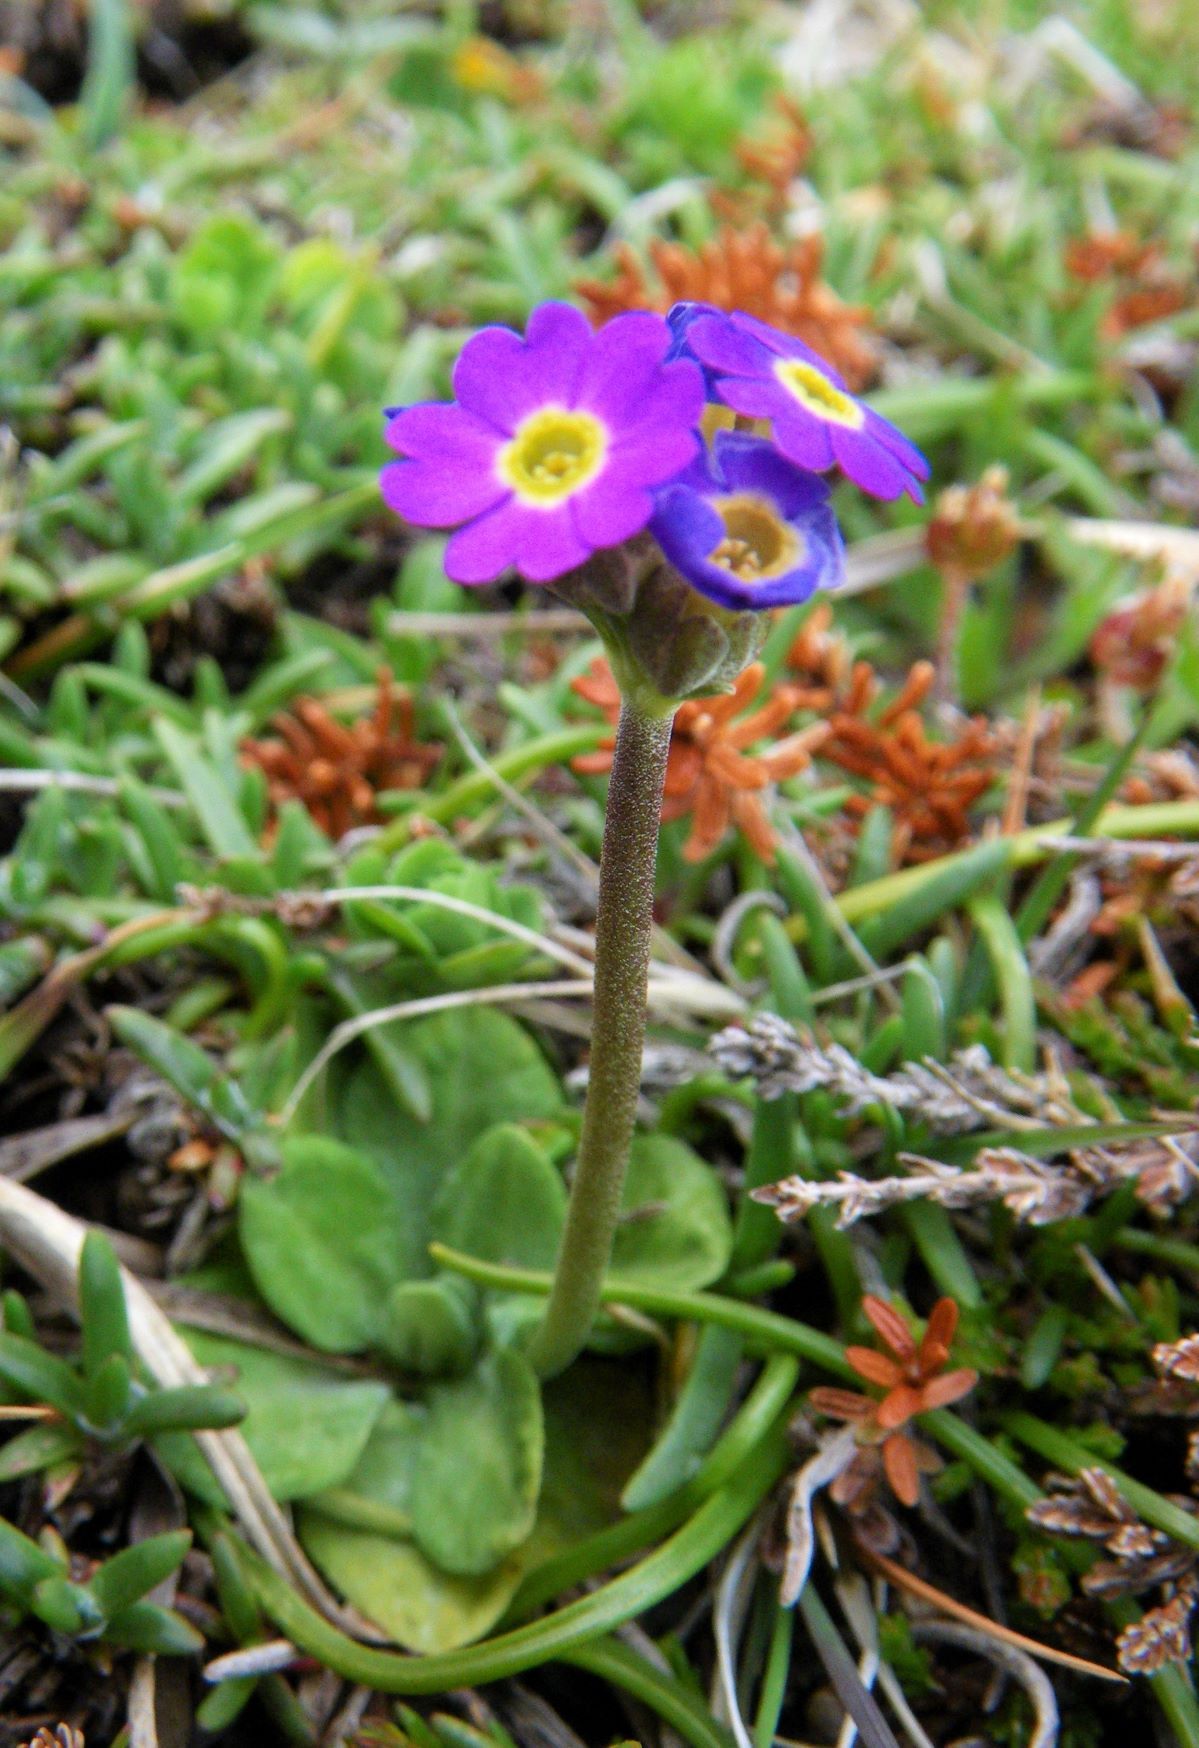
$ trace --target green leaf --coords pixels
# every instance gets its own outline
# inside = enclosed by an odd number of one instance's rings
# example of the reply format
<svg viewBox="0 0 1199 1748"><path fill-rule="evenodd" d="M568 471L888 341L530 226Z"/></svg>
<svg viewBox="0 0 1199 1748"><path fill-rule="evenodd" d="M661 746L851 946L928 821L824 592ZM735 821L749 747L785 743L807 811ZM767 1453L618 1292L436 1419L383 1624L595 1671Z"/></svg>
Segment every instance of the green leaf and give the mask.
<svg viewBox="0 0 1199 1748"><path fill-rule="evenodd" d="M133 1543L102 1563L89 1580L88 1587L107 1617L112 1618L146 1595L178 1569L191 1546L192 1535L189 1529L161 1534Z"/></svg>
<svg viewBox="0 0 1199 1748"><path fill-rule="evenodd" d="M111 1244L101 1232L92 1229L85 1237L79 1263L79 1291L81 1312L83 1372L88 1379L93 1378L106 1360L115 1355L130 1361L132 1353L120 1268Z"/></svg>
<svg viewBox="0 0 1199 1748"><path fill-rule="evenodd" d="M412 1519L412 1474L420 1432L420 1409L394 1402L384 1411L357 1468L334 1497L323 1495L302 1509L298 1528L307 1551L345 1597L409 1650L431 1653L456 1649L485 1635L505 1611L525 1573L618 1518L620 1490L642 1455L652 1409L645 1379L623 1364L587 1356L546 1388L544 1398L546 1451L540 1499L533 1531L517 1550L483 1577L456 1577L439 1569L407 1538ZM388 1533L366 1526L390 1520L397 1526Z"/></svg>
<svg viewBox="0 0 1199 1748"><path fill-rule="evenodd" d="M226 1138L243 1147L251 1140L258 1142L261 1119L249 1104L238 1082L222 1071L215 1060L189 1038L149 1013L127 1006L113 1005L105 1011L117 1037L167 1080L181 1096L208 1118Z"/></svg>
<svg viewBox="0 0 1199 1748"><path fill-rule="evenodd" d="M430 1236L431 1209L447 1173L461 1162L475 1141L496 1123L549 1117L560 1112L562 1101L557 1081L529 1034L512 1017L487 1007L442 1012L395 1028L396 1040L426 1073L432 1109L427 1123L399 1122L377 1068L367 1060L345 1075L333 1094L337 1130L344 1140L367 1151L383 1171L393 1204L407 1231L411 1274L429 1273L425 1252Z"/></svg>
<svg viewBox="0 0 1199 1748"><path fill-rule="evenodd" d="M84 1411L82 1386L73 1368L61 1359L45 1351L36 1341L0 1330L0 1379L37 1404L53 1407L72 1417Z"/></svg>
<svg viewBox="0 0 1199 1748"><path fill-rule="evenodd" d="M110 1642L144 1654L191 1656L203 1651L205 1642L202 1635L175 1611L152 1603L139 1601L124 1610L106 1624L103 1637Z"/></svg>
<svg viewBox="0 0 1199 1748"><path fill-rule="evenodd" d="M412 1235L388 1189L383 1172L365 1154L330 1139L298 1135L283 1142L283 1168L272 1179L246 1178L239 1199L239 1234L257 1288L275 1313L318 1349L339 1353L357 1352L374 1344L384 1328L391 1289L411 1271L415 1258Z"/></svg>
<svg viewBox="0 0 1199 1748"><path fill-rule="evenodd" d="M465 1253L512 1265L548 1269L554 1265L565 1220L567 1193L560 1173L526 1130L512 1124L499 1124L478 1139L463 1161L449 1173L432 1210L431 1237ZM487 1296L489 1322L495 1339L505 1346L517 1340L520 1331L540 1319L544 1307L527 1295L492 1293Z"/></svg>
<svg viewBox="0 0 1199 1748"><path fill-rule="evenodd" d="M0 1518L0 1591L7 1591L24 1601L37 1584L52 1577L62 1576L62 1566L58 1560L4 1518Z"/></svg>
<svg viewBox="0 0 1199 1748"><path fill-rule="evenodd" d="M0 1484L8 1483L67 1461L77 1461L83 1454L82 1436L73 1428L60 1422L41 1422L10 1438L0 1450Z"/></svg>
<svg viewBox="0 0 1199 1748"><path fill-rule="evenodd" d="M449 1171L431 1212L431 1237L466 1253L515 1266L551 1268L558 1251L568 1198L561 1175L527 1131L511 1123L496 1124L480 1136L463 1160Z"/></svg>
<svg viewBox="0 0 1199 1748"><path fill-rule="evenodd" d="M453 1650L484 1636L505 1611L522 1578L521 1560L512 1557L482 1577L455 1577L440 1570L424 1557L413 1543L373 1532L349 1528L307 1507L300 1516L300 1532L306 1550L332 1584L407 1650L428 1653Z"/></svg>
<svg viewBox="0 0 1199 1748"><path fill-rule="evenodd" d="M158 716L153 723L155 733L180 785L191 802L204 835L214 855L228 859L242 857L258 859L259 850L241 812L236 794L227 787L218 766L202 752L197 739L184 733L174 724Z"/></svg>
<svg viewBox="0 0 1199 1748"><path fill-rule="evenodd" d="M113 1353L98 1368L88 1381L86 1389L87 1419L102 1437L110 1436L115 1426L124 1414L130 1399L132 1376L129 1362L121 1353Z"/></svg>
<svg viewBox="0 0 1199 1748"><path fill-rule="evenodd" d="M175 259L172 272L169 305L179 323L201 337L215 336L223 330L245 332L256 327L263 317L273 289L279 255L265 228L243 213L222 212L203 224Z"/></svg>
<svg viewBox="0 0 1199 1748"><path fill-rule="evenodd" d="M32 1612L53 1630L67 1635L92 1634L103 1625L103 1614L84 1588L71 1582L63 1575L57 1573L39 1581L33 1588L29 1603Z"/></svg>
<svg viewBox="0 0 1199 1748"><path fill-rule="evenodd" d="M240 1428L276 1500L304 1498L340 1484L355 1466L390 1395L385 1383L346 1378L319 1365L223 1337L185 1328L182 1332L197 1361L206 1368L230 1368L236 1375L234 1388L249 1410ZM224 1496L191 1438L183 1433L160 1434L155 1447L186 1486L204 1500L221 1505Z"/></svg>
<svg viewBox="0 0 1199 1748"><path fill-rule="evenodd" d="M724 1191L715 1173L693 1150L677 1139L661 1136L639 1136L633 1142L623 1202L622 1219L613 1248L611 1275L645 1285L687 1291L709 1284L726 1271L732 1247L732 1227Z"/></svg>
<svg viewBox="0 0 1199 1748"><path fill-rule="evenodd" d="M238 1424L246 1417L246 1405L237 1395L216 1386L192 1385L156 1390L144 1396L125 1417L122 1430L130 1437L150 1437L160 1432L227 1428Z"/></svg>
<svg viewBox="0 0 1199 1748"><path fill-rule="evenodd" d="M534 1373L522 1355L508 1348L485 1356L465 1378L436 1385L429 1391L426 1416L412 1477L413 1538L423 1553L444 1570L463 1577L486 1574L527 1537L533 1526L541 1480L544 1434L540 1394Z"/></svg>
<svg viewBox="0 0 1199 1748"><path fill-rule="evenodd" d="M380 1345L397 1368L424 1376L436 1377L461 1373L469 1367L480 1342L475 1291L459 1278L444 1276L436 1279L402 1282L394 1288L388 1305L386 1324L379 1337Z"/></svg>

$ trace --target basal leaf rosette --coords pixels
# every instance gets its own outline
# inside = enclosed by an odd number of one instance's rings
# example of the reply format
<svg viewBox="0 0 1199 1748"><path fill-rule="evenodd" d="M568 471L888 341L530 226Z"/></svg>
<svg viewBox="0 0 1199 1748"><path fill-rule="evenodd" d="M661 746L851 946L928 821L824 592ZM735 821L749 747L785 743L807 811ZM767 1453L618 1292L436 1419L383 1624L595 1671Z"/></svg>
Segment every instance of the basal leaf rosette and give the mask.
<svg viewBox="0 0 1199 1748"><path fill-rule="evenodd" d="M667 361L672 336L664 318L646 311L621 315L595 333L579 310L551 301L532 312L525 337L503 327L486 327L466 343L453 371L454 402L414 405L391 416L386 439L403 458L384 469L381 482L385 502L407 521L421 527L456 528L444 554L447 576L466 585L486 584L512 569L532 583L547 583L583 565L595 551L619 545L644 529L653 511L653 489L671 478L697 454L704 392L702 373L690 360Z"/></svg>

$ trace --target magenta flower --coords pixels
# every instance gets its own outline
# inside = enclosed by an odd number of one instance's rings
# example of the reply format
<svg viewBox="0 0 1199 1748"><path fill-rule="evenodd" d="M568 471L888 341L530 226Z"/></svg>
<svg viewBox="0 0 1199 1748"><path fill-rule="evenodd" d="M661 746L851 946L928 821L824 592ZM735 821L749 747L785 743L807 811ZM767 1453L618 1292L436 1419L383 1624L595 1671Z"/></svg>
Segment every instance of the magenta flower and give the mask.
<svg viewBox="0 0 1199 1748"><path fill-rule="evenodd" d="M843 568L843 546L824 481L786 461L768 442L746 435L718 432L712 453L697 460L659 492L651 531L668 560L693 587L725 607L738 611L792 604L807 600L817 588L836 586Z"/></svg>
<svg viewBox="0 0 1199 1748"><path fill-rule="evenodd" d="M770 421L773 439L780 451L801 468L821 472L836 465L864 491L888 501L906 492L916 503L924 501L920 483L930 475L926 460L898 429L850 394L838 373L805 344L742 312L727 314L702 304L676 304L667 317L676 336L675 355L693 358L703 366L711 395L741 415Z"/></svg>
<svg viewBox="0 0 1199 1748"><path fill-rule="evenodd" d="M547 583L582 564L594 550L619 544L644 529L653 512L653 490L690 463L700 447L696 430L704 402L703 374L690 360L668 360L672 337L664 318L646 311L620 315L594 333L579 310L552 301L533 310L524 339L505 327L484 328L465 345L453 372L454 403L420 403L391 416L386 437L403 458L382 470L381 485L387 505L415 526L457 528L446 547L445 570L453 580L466 584L489 583L511 567L531 582Z"/></svg>

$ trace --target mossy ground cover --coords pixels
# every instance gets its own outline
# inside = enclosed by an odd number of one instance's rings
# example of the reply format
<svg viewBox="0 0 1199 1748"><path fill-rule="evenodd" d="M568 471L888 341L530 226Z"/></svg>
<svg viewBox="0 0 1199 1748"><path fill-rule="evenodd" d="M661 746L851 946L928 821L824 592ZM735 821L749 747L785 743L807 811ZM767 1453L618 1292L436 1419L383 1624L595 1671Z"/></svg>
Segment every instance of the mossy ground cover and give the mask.
<svg viewBox="0 0 1199 1748"><path fill-rule="evenodd" d="M867 1744L1199 1742L1188 1624L1199 1567L1196 1173L1199 579L1199 23L1187 4L896 8L514 0L502 4L69 6L0 0L0 1255L0 1742L469 1744L834 1742L850 1709ZM829 603L783 611L732 700L683 706L670 755L639 1133L602 1316L585 1357L544 1388L523 1357L561 1237L588 1055L590 943L614 695L587 623L545 592L510 582L468 593L445 580L441 539L407 529L381 507L382 408L442 395L466 337L560 297L601 315L682 295L749 307L817 347L930 457L930 505L880 505L838 488L849 575ZM941 1300L958 1306L951 1356L916 1344ZM1030 1662L1028 1641L1130 1678ZM940 1388L946 1367L979 1374L967 1395Z"/></svg>

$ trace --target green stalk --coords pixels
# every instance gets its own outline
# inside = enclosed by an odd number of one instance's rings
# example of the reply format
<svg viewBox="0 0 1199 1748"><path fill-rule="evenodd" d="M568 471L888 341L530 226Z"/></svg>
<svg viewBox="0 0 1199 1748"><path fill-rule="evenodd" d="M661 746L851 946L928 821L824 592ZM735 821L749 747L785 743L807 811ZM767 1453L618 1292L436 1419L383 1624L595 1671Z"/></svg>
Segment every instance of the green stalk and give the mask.
<svg viewBox="0 0 1199 1748"><path fill-rule="evenodd" d="M557 1375L576 1357L588 1337L596 1314L618 1220L636 1112L646 1020L646 991L652 937L657 843L672 714L654 715L625 699L618 724L605 820L596 920L592 1047L587 1097L566 1223L544 1320L532 1339L529 1358L542 1378Z"/></svg>
<svg viewBox="0 0 1199 1748"><path fill-rule="evenodd" d="M727 1727L717 1722L686 1684L673 1675L664 1675L629 1647L613 1637L604 1636L565 1654L560 1660L609 1681L649 1707L693 1748L733 1748L733 1737Z"/></svg>
<svg viewBox="0 0 1199 1748"><path fill-rule="evenodd" d="M617 1303L657 1316L704 1324L713 1323L742 1332L756 1350L793 1354L852 1382L857 1377L845 1358L844 1347L831 1336L791 1318L718 1293L678 1291L610 1278L602 1284L600 1298L602 1303ZM427 1251L433 1263L485 1286L503 1291L548 1294L552 1278L549 1273L493 1263L461 1253L439 1243L431 1243Z"/></svg>

